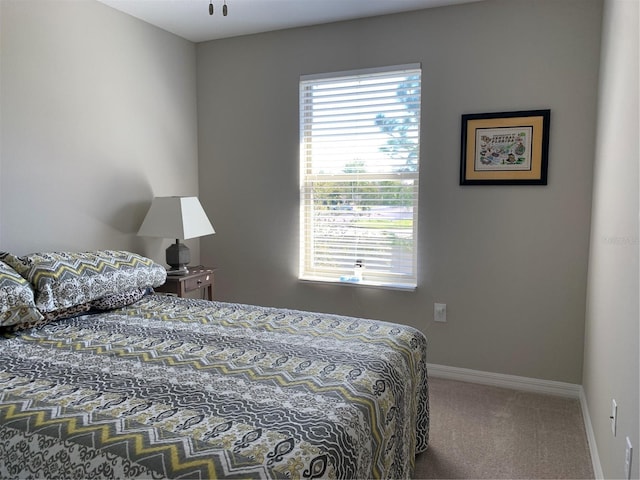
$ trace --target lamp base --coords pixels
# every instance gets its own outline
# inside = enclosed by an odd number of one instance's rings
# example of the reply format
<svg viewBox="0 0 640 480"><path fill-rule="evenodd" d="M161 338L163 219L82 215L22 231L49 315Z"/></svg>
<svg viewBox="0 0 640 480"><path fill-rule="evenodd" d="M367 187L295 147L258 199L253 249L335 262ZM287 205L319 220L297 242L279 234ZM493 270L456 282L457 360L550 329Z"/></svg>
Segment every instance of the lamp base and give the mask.
<svg viewBox="0 0 640 480"><path fill-rule="evenodd" d="M189 270L185 268L185 269L176 270L172 269L168 269L166 273L167 273L167 276L172 276L170 277L179 276L186 276L189 272Z"/></svg>
<svg viewBox="0 0 640 480"><path fill-rule="evenodd" d="M189 248L179 242L179 238L175 240L177 241L166 249L166 262L172 268L167 271L167 275L186 275L188 272L187 266L191 261Z"/></svg>

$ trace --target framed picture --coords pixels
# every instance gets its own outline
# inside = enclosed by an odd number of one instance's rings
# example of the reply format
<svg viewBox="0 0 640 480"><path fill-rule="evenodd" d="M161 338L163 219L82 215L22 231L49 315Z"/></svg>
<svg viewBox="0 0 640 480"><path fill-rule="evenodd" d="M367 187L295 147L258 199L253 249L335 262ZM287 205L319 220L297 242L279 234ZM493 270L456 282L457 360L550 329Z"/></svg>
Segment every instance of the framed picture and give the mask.
<svg viewBox="0 0 640 480"><path fill-rule="evenodd" d="M533 110L495 113L469 114L462 115L460 185L547 185L547 176L550 118L550 110Z"/></svg>

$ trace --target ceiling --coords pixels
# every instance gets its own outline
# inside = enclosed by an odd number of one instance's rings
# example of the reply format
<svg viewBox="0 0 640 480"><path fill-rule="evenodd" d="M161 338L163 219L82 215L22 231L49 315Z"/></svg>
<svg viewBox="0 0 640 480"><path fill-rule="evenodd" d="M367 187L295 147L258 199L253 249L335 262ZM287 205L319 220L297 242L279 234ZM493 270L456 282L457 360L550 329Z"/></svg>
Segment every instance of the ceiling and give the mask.
<svg viewBox="0 0 640 480"><path fill-rule="evenodd" d="M467 3L480 0L100 0L98 1L193 42L198 42L302 26L306 26L408 11L454 4ZM226 1L229 16L222 16L223 5ZM210 1L214 4L214 14L210 16L208 11Z"/></svg>

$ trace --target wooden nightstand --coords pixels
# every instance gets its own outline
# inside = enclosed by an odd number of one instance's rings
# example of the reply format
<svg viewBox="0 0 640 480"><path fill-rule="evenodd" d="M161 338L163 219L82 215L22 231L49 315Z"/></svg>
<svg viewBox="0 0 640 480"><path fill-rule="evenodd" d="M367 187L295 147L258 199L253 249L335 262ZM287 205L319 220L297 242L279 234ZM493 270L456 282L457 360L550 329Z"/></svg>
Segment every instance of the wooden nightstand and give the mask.
<svg viewBox="0 0 640 480"><path fill-rule="evenodd" d="M214 274L214 269L199 266L197 267L188 267L189 273L182 276L175 276L167 275L166 283L158 287L154 288L155 292L174 294L180 297L185 297L187 293L197 290L201 291L206 290L208 300L213 300Z"/></svg>

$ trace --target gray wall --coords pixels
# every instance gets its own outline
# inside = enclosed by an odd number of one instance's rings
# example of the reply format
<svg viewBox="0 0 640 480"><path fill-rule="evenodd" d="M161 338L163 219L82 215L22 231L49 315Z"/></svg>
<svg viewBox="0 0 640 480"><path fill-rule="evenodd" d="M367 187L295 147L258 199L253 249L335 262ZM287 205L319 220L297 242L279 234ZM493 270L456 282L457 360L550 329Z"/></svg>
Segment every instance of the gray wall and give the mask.
<svg viewBox="0 0 640 480"><path fill-rule="evenodd" d="M2 111L0 122L0 249L21 253L39 250L87 250L99 248L119 248L139 251L164 262L164 248L169 241L138 238L135 234L154 195L197 195L196 56L194 44L93 1L27 1L1 0L1 55L0 100ZM199 245L196 241L194 256L199 256Z"/></svg>
<svg viewBox="0 0 640 480"><path fill-rule="evenodd" d="M583 384L603 471L605 478L624 478L625 439L628 435L634 447L632 478L639 478L640 420L638 411L640 406L639 337L639 214L639 110L640 4L634 0L606 0L604 9L598 121L588 288ZM618 402L618 431L616 437L612 435L609 419L612 398Z"/></svg>
<svg viewBox="0 0 640 480"><path fill-rule="evenodd" d="M484 2L209 42L197 45L197 59L200 198L213 219L217 234L201 240L203 262L218 266L216 297L224 300L339 313L402 322L423 330L431 342L428 362L581 384L597 86L602 2L595 0L491 0ZM298 83L300 74L336 71L421 61L423 69L423 106L419 240L419 286L415 292L299 283L298 279ZM548 186L458 186L461 113L550 108L552 112ZM433 323L433 301L448 304L448 324Z"/></svg>

